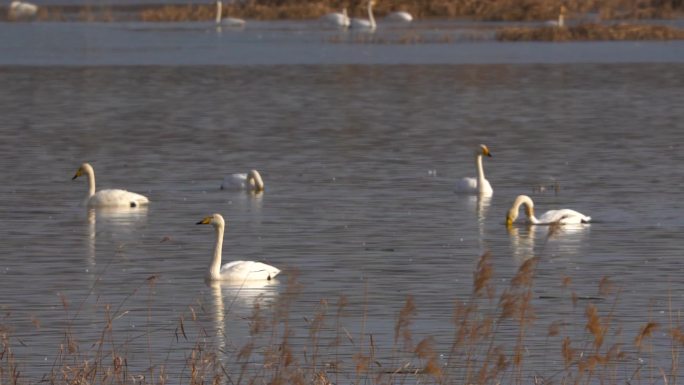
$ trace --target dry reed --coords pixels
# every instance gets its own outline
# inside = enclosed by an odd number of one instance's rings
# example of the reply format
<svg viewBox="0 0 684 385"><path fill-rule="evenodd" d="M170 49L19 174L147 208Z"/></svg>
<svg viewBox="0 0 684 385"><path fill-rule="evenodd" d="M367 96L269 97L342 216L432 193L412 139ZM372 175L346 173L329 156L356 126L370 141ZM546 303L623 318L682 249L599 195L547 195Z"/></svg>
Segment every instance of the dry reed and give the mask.
<svg viewBox="0 0 684 385"><path fill-rule="evenodd" d="M550 383L571 384L666 383L677 376L679 351L684 345L684 326L671 316L669 331L672 362L670 370L657 365L663 359L658 357L651 341L663 326L649 320L643 324L631 343L621 341L621 327L615 323L615 311L621 290L609 279L602 279L598 286L599 293L614 300L605 310L598 306L600 301L590 301L584 309L586 338L572 339L578 335L566 332L567 321L559 320L549 324L547 344L556 347L561 368L545 373L543 368L531 369L526 361L527 332L536 320L534 283L539 259L533 258L524 262L505 288L496 290L491 254L485 253L478 261L469 298L455 301L453 312L453 338L445 351L445 342L426 335L414 346L414 321L420 314L420 304L411 296L407 296L397 315L393 333L394 343L390 357L378 355L373 333L363 330L357 339L345 327L348 307L355 305L345 296L340 296L334 305L327 299L321 299L306 322L308 337L306 344L293 344L292 309L302 289L293 273L284 291L268 309L257 300L248 319L250 339L232 352L217 348L209 337L230 338L223 334L223 325L208 330L202 321L206 316L203 304L189 306L178 318L173 340L188 342L184 367L169 374L167 362L149 362L149 368L143 371L132 369L126 346L128 339L121 341L113 326L114 321L130 310L124 310L123 303L103 306L103 324L98 341L79 341L71 325L79 315L82 305L74 307L65 296L61 297L66 323L63 340L57 351L52 371L42 380L51 384L128 385L179 383L184 384L303 384L326 385L343 383L364 384L424 383L433 384L497 384ZM22 369L12 347L16 343L8 320L0 321L0 384L30 384L31 380L22 376ZM152 320L152 296L156 278L151 276L128 296L134 296L146 286L149 304L147 319ZM570 302L575 296L570 277L563 277L558 285L561 290L571 289ZM508 336L515 332L513 346L503 345L500 338L504 327ZM148 338L153 331L148 327L142 337ZM234 367L226 367L223 362L235 362ZM257 361L263 363L257 367L249 363Z"/></svg>

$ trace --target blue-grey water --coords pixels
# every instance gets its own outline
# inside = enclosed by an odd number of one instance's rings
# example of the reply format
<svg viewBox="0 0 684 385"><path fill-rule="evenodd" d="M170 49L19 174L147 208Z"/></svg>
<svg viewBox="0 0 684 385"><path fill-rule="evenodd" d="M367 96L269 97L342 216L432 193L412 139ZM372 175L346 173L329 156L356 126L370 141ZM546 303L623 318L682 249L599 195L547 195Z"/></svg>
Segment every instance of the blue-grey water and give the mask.
<svg viewBox="0 0 684 385"><path fill-rule="evenodd" d="M489 250L494 271L493 282L499 295L525 260L538 256L532 299L536 320L527 327L524 347L525 381L562 369L561 338L571 336L576 348L591 351L584 310L592 302L611 320L610 343L622 342L627 355L618 379L629 378L643 363L667 369L671 358L669 330L683 306L684 152L684 45L680 42L521 44L457 40L444 44L371 44L342 33L305 26L282 28L266 23L237 31L195 25L2 23L0 27L0 136L0 234L0 325L8 332L23 377L36 381L50 371L71 337L82 360L93 359L102 335L127 362L131 375L164 369L173 379L188 375L186 360L196 343L206 343L232 371L240 348L251 340L257 348L250 359L250 373L262 373L264 348L281 342L287 325L290 342L302 367L316 365L339 374L338 384L355 379L353 354L368 350L371 335L378 362L392 371L412 354L394 350L396 320L409 294L415 299L413 342L433 335L440 361L446 363L450 354L455 303L470 300L478 256ZM239 258L263 260L284 270L276 281L244 287L207 285L202 281L213 249L213 230L195 223L215 211L228 218L223 261ZM593 217L595 224L577 227L556 228L503 225L506 211L517 194L530 194L539 210L570 207ZM147 209L89 211L79 205L87 191L86 179L70 180L82 161L95 167L98 188L123 188L147 195L152 202ZM473 152L481 142L488 145L494 157L485 159L485 172L495 191L491 200L453 193L457 178L475 175ZM230 193L218 189L225 174L260 169L267 188L263 194ZM652 355L636 350L633 337L647 321L658 322ZM266 331L249 338L253 301L258 300L267 321L276 312L279 324L265 323ZM494 340L511 352L519 335L514 322L504 321ZM310 324L324 307L328 313L315 364ZM565 321L560 336L548 336L547 326L558 320ZM606 276L613 282L613 294L599 293L599 282ZM341 316L335 316L340 295L349 301ZM405 32L380 31L390 38ZM340 345L329 344L339 334Z"/></svg>

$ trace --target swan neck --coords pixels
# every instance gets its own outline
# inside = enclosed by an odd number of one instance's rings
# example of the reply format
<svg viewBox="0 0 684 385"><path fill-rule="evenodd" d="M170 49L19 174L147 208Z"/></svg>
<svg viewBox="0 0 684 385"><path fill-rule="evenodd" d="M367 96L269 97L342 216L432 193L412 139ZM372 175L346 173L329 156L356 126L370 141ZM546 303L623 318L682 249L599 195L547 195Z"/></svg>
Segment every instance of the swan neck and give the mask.
<svg viewBox="0 0 684 385"><path fill-rule="evenodd" d="M87 174L88 178L88 184L89 188L88 195L87 199L88 198L92 197L95 193L96 189L95 176L94 170L91 168Z"/></svg>
<svg viewBox="0 0 684 385"><path fill-rule="evenodd" d="M518 197L515 202L513 210L517 213L521 205L525 205L525 213L527 217L529 222L533 224L539 224L539 220L536 217L534 213L534 204L532 200L527 196L522 195Z"/></svg>
<svg viewBox="0 0 684 385"><path fill-rule="evenodd" d="M216 16L215 20L218 25L221 21L222 11L222 3L221 1L217 1L216 4Z"/></svg>
<svg viewBox="0 0 684 385"><path fill-rule="evenodd" d="M371 29L375 29L376 27L376 25L372 9L372 1L369 1L368 6L368 15Z"/></svg>
<svg viewBox="0 0 684 385"><path fill-rule="evenodd" d="M564 14L561 12L558 17L558 25L559 27L563 27L564 25Z"/></svg>
<svg viewBox="0 0 684 385"><path fill-rule="evenodd" d="M485 177L483 167L483 163L482 156L483 155L479 154L476 156L477 174L477 184L478 192L483 192Z"/></svg>
<svg viewBox="0 0 684 385"><path fill-rule="evenodd" d="M222 248L224 232L224 224L216 225L216 237L215 248L213 258L211 264L210 264L207 278L210 280L220 280L220 271L222 256Z"/></svg>

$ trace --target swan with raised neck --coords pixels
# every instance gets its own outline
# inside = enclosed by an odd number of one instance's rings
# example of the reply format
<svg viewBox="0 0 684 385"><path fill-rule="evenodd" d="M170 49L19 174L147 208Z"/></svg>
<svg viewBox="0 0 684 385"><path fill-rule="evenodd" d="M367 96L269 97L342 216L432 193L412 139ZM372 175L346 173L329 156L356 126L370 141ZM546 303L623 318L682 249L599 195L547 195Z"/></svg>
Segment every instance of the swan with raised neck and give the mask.
<svg viewBox="0 0 684 385"><path fill-rule="evenodd" d="M457 183L456 190L459 192L483 195L484 196L490 196L494 193L490 183L485 177L483 166L483 156L492 157L492 155L487 145L481 144L474 153L477 172L477 177L464 177Z"/></svg>
<svg viewBox="0 0 684 385"><path fill-rule="evenodd" d="M376 23L373 12L372 8L376 2L373 0L368 0L367 10L368 14L368 20L364 19L354 18L351 21L350 27L353 28L368 29L373 32L376 28Z"/></svg>
<svg viewBox="0 0 684 385"><path fill-rule="evenodd" d="M223 244L224 231L226 226L224 218L220 214L216 213L203 219L196 224L211 224L215 230L216 238L214 252L213 256L205 277L206 281L237 281L260 280L270 280L277 276L281 271L277 268L260 262L252 261L234 261L221 265Z"/></svg>
<svg viewBox="0 0 684 385"><path fill-rule="evenodd" d="M93 167L88 163L83 163L76 172L72 179L73 180L86 174L88 178L88 193L83 202L86 206L95 207L115 206L124 207L138 207L141 205L149 203L149 199L142 195L124 190L120 189L108 189L96 191L95 173Z"/></svg>

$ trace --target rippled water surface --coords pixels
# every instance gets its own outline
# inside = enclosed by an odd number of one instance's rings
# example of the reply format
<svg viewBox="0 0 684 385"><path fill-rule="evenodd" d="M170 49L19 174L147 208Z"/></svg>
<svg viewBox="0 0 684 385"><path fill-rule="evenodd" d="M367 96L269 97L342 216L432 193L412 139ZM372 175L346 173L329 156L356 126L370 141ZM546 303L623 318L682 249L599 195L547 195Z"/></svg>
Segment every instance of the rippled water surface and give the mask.
<svg viewBox="0 0 684 385"><path fill-rule="evenodd" d="M354 341L345 353L356 353L372 334L379 358L392 356L396 319L409 294L417 306L412 327L414 341L434 335L438 352L446 357L450 348L454 303L471 298L473 272L483 251L490 251L496 288L502 290L524 260L538 256L532 303L537 317L526 334L525 355L531 373L559 363L560 338L567 335L581 341L586 337L584 307L592 301L623 327L621 339L630 344L640 327L650 319L667 326L671 315L684 306L682 272L684 215L682 195L684 184L684 69L681 50L669 61L631 53L638 60L586 63L521 64L516 60L495 64L338 65L184 65L171 61L159 66L52 66L50 60L31 67L0 67L0 170L1 184L0 308L16 342L14 351L25 375L36 380L49 371L68 329L86 356L111 316L115 346L128 357L130 371L143 371L152 363L178 375L194 342L207 339L220 348L229 366L248 338L253 301L259 300L267 318L276 304L290 304L281 319L289 319L295 351L311 350L310 323L328 300L328 327ZM214 211L228 219L223 261L239 258L263 260L285 271L275 282L239 287L229 285L207 286L202 280L212 252L214 236L210 228L194 224ZM554 208L573 208L595 218L592 225L563 228L504 226L505 213L517 194L531 194L539 212ZM85 178L70 179L85 160L95 166L98 188L124 188L147 195L152 202L148 209L88 211L79 205L88 190ZM491 200L453 193L456 179L475 174L473 152L479 143L486 143L494 156L485 160L485 172L495 191ZM260 196L218 190L225 174L260 169L267 188ZM498 332L497 342L512 348L518 335L512 323ZM560 45L575 57L590 57L600 46ZM339 359L338 368L354 372L351 354L332 357L323 349L327 363ZM561 337L547 337L547 327L554 321L566 320ZM467 43L464 47L497 55L495 43ZM598 283L609 276L619 294L599 293ZM656 350L669 351L665 327L655 336ZM335 315L341 294L349 301L340 318ZM662 43L624 44L651 50ZM36 48L39 58L60 46ZM547 45L539 55L551 55L559 46ZM272 334L258 336L267 345ZM440 45L457 51L460 44ZM15 59L2 55L5 65Z"/></svg>

